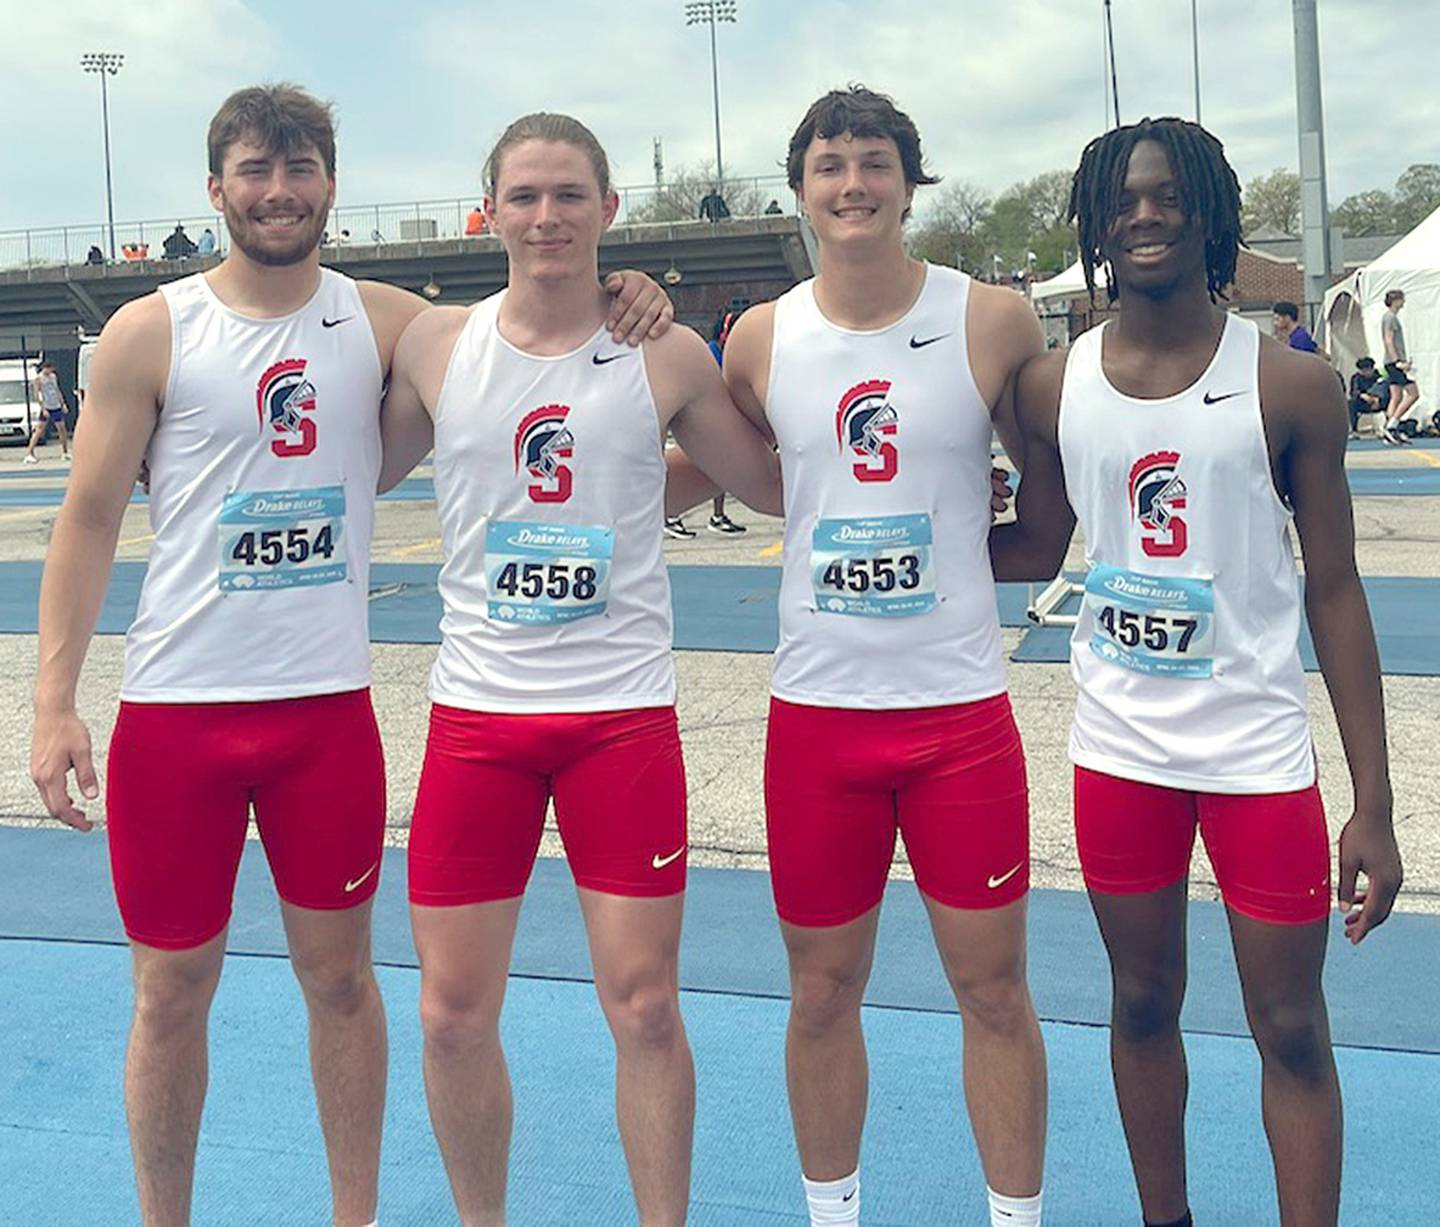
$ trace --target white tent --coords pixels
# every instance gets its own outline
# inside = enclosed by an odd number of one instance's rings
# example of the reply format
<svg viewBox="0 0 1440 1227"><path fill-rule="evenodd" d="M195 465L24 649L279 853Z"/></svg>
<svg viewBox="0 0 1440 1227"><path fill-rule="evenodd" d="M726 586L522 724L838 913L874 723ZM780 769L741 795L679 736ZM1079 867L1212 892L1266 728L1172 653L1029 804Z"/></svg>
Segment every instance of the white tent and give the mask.
<svg viewBox="0 0 1440 1227"><path fill-rule="evenodd" d="M1440 208L1378 258L1332 286L1325 296L1323 314L1327 324L1327 345L1338 368L1347 379L1357 357L1367 354L1383 365L1384 353L1380 330L1386 292L1397 289L1404 292L1407 300L1401 316L1413 377L1420 387L1420 399L1412 413L1427 418L1440 402Z"/></svg>
<svg viewBox="0 0 1440 1227"><path fill-rule="evenodd" d="M1042 282L1032 283L1030 287L1030 294L1032 301L1039 302L1059 298L1070 298L1087 292L1081 263L1078 259L1074 264L1059 274ZM1097 285L1097 291L1103 291L1103 282Z"/></svg>

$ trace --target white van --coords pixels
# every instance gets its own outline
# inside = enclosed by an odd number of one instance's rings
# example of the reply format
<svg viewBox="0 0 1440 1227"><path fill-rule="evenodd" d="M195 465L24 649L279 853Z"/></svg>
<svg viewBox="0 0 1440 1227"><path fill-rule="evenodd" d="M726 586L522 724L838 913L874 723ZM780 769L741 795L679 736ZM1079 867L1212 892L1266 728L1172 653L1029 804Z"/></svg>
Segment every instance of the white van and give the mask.
<svg viewBox="0 0 1440 1227"><path fill-rule="evenodd" d="M0 444L16 443L23 444L27 442L31 427L30 422L39 420L39 408L29 391L27 372L32 379L37 368L34 363L25 363L20 360L0 360ZM27 401L30 410L27 416Z"/></svg>

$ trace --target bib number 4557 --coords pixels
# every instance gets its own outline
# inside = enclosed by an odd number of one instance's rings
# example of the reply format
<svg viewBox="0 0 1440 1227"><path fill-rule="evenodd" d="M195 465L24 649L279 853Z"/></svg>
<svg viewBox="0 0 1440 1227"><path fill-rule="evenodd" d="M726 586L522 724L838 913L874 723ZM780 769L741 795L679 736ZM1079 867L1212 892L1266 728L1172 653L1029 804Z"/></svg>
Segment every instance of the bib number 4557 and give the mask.
<svg viewBox="0 0 1440 1227"><path fill-rule="evenodd" d="M1098 611L1097 620L1109 636L1125 647L1134 648L1142 646L1152 652L1172 651L1185 654L1199 626L1198 618L1170 615L1145 613L1105 606Z"/></svg>

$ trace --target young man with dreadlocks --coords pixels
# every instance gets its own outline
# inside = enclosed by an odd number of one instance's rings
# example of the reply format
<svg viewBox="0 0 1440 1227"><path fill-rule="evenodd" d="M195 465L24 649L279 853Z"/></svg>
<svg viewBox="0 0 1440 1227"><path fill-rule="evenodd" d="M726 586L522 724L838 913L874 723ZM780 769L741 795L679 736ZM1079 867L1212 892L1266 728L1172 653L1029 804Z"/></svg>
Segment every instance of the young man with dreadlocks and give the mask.
<svg viewBox="0 0 1440 1227"><path fill-rule="evenodd" d="M1046 1105L1044 1051L1024 972L1029 804L1024 757L1008 699L994 591L987 554L992 429L1014 444L1011 404L1016 373L1043 345L1037 320L1022 296L908 257L902 231L917 185L929 184L916 127L887 97L857 86L825 95L811 107L789 142L788 174L819 240L819 276L739 317L726 348L725 373L737 403L780 448L786 515L780 619L765 770L768 846L774 890L792 976L786 1062L791 1106L812 1225L859 1222L859 1152L867 1098L867 1064L860 1014L896 834L901 833L964 1024L964 1093L990 1192L990 1221L1016 1227L1039 1225Z"/></svg>
<svg viewBox="0 0 1440 1227"><path fill-rule="evenodd" d="M1091 568L1070 655L1079 700L1070 738L1079 857L1113 970L1111 1065L1146 1224L1188 1224L1183 1121L1188 1076L1178 1024L1185 983L1186 880L1196 826L1204 838L1225 902L1250 1026L1261 1055L1263 1112L1276 1172L1281 1220L1288 1227L1337 1222L1341 1157L1341 1107L1321 983L1331 865L1297 644L1302 605L1288 530L1293 517L1305 560L1305 609L1350 766L1355 808L1340 837L1339 898L1348 938L1356 944L1387 917L1403 876L1393 831L1378 656L1354 557L1351 507L1343 470L1347 415L1333 374L1315 356L1287 349L1216 303L1234 274L1239 238L1239 185L1218 141L1196 124L1164 118L1110 131L1086 147L1071 191L1088 285L1103 267L1119 318L1028 364L1019 381L1016 412L1027 443L1017 522L991 531L997 579L1041 578L1055 573L1078 515Z"/></svg>

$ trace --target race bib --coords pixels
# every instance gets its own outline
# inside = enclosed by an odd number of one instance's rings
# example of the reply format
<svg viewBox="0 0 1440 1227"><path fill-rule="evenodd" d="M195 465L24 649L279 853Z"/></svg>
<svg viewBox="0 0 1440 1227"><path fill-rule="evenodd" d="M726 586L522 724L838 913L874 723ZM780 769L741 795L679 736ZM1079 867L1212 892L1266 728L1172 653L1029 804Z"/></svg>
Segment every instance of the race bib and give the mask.
<svg viewBox="0 0 1440 1227"><path fill-rule="evenodd" d="M238 491L225 496L219 519L219 587L222 592L265 591L342 582L347 578L345 533L345 487L338 485L308 489L273 491Z"/></svg>
<svg viewBox="0 0 1440 1227"><path fill-rule="evenodd" d="M485 553L489 617L495 621L532 625L554 625L604 613L607 605L615 531L611 528L516 521L492 521L487 527Z"/></svg>
<svg viewBox="0 0 1440 1227"><path fill-rule="evenodd" d="M817 610L851 616L872 617L911 616L926 613L936 604L930 516L921 514L845 519L820 519L812 536L811 577Z"/></svg>
<svg viewBox="0 0 1440 1227"><path fill-rule="evenodd" d="M1092 619L1091 650L1101 658L1141 674L1178 678L1208 678L1212 676L1214 647L1214 588L1210 579L1157 577L1099 564L1087 575L1084 601Z"/></svg>

